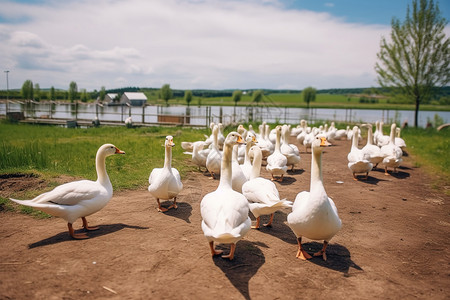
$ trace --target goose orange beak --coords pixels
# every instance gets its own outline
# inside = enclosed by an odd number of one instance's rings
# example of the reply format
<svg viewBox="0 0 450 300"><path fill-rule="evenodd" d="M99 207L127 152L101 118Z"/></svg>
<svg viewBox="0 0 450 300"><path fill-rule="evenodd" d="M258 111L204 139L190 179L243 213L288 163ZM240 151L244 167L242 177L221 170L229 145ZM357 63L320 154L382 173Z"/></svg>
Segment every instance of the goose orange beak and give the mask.
<svg viewBox="0 0 450 300"><path fill-rule="evenodd" d="M329 143L325 137L321 137L320 140L321 138L321 142L320 147L326 147L331 145L331 143Z"/></svg>
<svg viewBox="0 0 450 300"><path fill-rule="evenodd" d="M116 154L125 154L125 152L121 150L116 147L115 155Z"/></svg>

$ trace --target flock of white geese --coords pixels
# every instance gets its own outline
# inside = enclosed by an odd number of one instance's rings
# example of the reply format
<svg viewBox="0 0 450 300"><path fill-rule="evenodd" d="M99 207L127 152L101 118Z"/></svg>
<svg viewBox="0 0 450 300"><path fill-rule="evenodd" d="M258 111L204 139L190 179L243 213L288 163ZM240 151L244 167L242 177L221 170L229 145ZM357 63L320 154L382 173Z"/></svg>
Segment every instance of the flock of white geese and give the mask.
<svg viewBox="0 0 450 300"><path fill-rule="evenodd" d="M359 127L337 129L334 124L310 128L306 121L302 120L299 126L291 129L291 125L279 125L272 129L263 121L257 134L250 125L248 129L241 125L224 137L222 124L211 123L212 134L201 141L191 142L182 142L182 146L199 168L206 168L214 180L220 175L220 179L217 189L205 195L201 202L202 229L209 244L212 255L220 255L224 258L233 259L237 242L245 236L251 228L260 228L260 215L270 215L270 221L262 226L271 226L275 212L282 208L291 208L292 212L287 215L287 223L297 238L298 246L296 257L304 260L312 258L302 247L302 237L314 240L323 240L323 249L312 255L322 257L326 261L326 249L329 242L342 226L337 209L332 199L327 196L322 179L322 150L335 140L344 139L352 140L352 144L348 157L348 166L355 180L358 180L357 174L364 174L366 180L369 172L380 164L384 166L385 174L389 176L388 167L393 168L395 173L402 160L402 148L407 147L400 137L399 128L392 124L389 137L383 134L383 123L377 121L374 133L371 124L361 124L368 129L367 142L363 148L358 148L358 141L361 137ZM85 230L95 230L99 227L89 227L86 217L102 209L112 197L113 189L106 170L105 161L107 156L126 153L111 144L105 144L98 149L96 159L97 181L82 180L64 184L31 200L11 200L20 204L30 206L66 220L68 224L69 234L76 239L89 238L85 233L75 233L72 225L78 218L82 219ZM165 158L163 167L153 169L150 174L148 191L157 201L159 211L164 212L171 208L177 208L176 200L183 187L180 175L177 169L172 167L172 147L175 146L172 136L167 136L165 142ZM299 146L312 153L310 190L298 193L294 202L280 198L277 188L273 181L277 180L281 181L289 168L293 169L301 161L299 147L289 143L289 136L294 136ZM215 244L230 244L230 252L226 255L222 255L222 250L215 249ZM260 174L264 159L266 169L271 175L271 179L262 178ZM173 204L166 208L161 206L160 200L173 200ZM256 223L252 226L249 211L256 217Z"/></svg>

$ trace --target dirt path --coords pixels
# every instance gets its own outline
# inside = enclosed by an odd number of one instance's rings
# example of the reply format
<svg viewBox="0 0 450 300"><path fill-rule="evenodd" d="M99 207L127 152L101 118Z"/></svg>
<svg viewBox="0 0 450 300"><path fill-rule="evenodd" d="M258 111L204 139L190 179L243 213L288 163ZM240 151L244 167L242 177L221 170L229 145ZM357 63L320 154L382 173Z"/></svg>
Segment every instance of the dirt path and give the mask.
<svg viewBox="0 0 450 300"><path fill-rule="evenodd" d="M217 187L218 183L197 172L191 173L183 179L184 189L179 197L180 207L165 214L156 212L156 202L146 190L117 192L107 207L87 219L91 225L101 225L98 231L90 232L88 240L73 240L68 236L66 222L57 218L41 220L11 212L0 212L0 299L215 299L300 299L304 298L357 299L367 298L390 299L418 298L446 299L450 297L449 239L450 235L449 199L431 190L428 179L421 170L413 167L408 157L397 175L387 176L380 170L371 172L368 181L354 181L347 167L346 157L350 147L350 141L337 141L335 146L327 148L323 158L325 187L329 196L334 199L344 226L330 243L327 263L318 257L304 262L295 258L297 247L295 236L285 223L289 210L276 212L273 228L253 230L237 244L235 258L232 262L218 257L212 258L200 226L201 218L199 208L202 197ZM302 153L300 169L288 175L282 184L277 183L281 196L293 201L298 192L309 189L311 154ZM321 242L304 240L308 252L320 250ZM264 168L262 176L270 178ZM80 220L74 228L82 226Z"/></svg>

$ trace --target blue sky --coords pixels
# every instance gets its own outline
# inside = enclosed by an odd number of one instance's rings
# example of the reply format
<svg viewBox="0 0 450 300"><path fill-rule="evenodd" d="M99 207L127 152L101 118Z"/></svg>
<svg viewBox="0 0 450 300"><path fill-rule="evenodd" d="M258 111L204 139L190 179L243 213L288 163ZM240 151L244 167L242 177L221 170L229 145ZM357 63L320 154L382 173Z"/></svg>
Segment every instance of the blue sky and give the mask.
<svg viewBox="0 0 450 300"><path fill-rule="evenodd" d="M77 82L79 88L98 89L104 86L108 89L131 86L159 87L168 82L174 89L248 89L252 88L299 89L310 86L321 89L377 86L374 65L382 36L389 37L392 16L404 20L408 0L387 0L367 1L345 0L336 1L250 0L229 1L217 0L70 0L66 1L48 0L10 1L0 0L0 69L9 70L9 88L20 88L25 80L30 79L44 88L53 87L67 89L71 81ZM450 20L449 1L438 1L443 16ZM6 79L0 76L0 89L6 89ZM448 26L445 33L450 37L450 31Z"/></svg>

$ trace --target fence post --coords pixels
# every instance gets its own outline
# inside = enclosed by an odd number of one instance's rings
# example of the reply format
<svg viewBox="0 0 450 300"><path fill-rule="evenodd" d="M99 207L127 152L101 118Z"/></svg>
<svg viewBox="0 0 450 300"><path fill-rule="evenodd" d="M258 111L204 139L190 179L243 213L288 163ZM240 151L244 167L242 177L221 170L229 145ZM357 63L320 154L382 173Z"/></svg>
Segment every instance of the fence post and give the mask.
<svg viewBox="0 0 450 300"><path fill-rule="evenodd" d="M142 107L142 122L144 125L145 121L145 109L146 105L144 104Z"/></svg>

